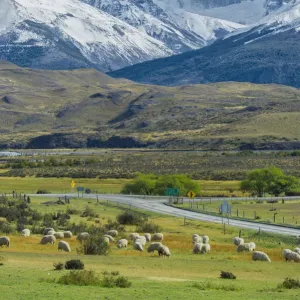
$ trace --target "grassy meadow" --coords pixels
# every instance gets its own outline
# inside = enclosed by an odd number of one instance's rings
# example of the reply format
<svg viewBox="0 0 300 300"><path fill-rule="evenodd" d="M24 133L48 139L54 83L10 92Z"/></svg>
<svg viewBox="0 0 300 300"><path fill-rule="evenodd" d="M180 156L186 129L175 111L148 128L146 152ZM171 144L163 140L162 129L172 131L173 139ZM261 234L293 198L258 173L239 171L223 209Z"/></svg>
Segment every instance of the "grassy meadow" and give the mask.
<svg viewBox="0 0 300 300"><path fill-rule="evenodd" d="M300 293L296 290L276 290L277 285L286 277L298 278L299 266L294 263L286 263L281 255L282 249L294 247L296 245L284 244L280 245L274 241L256 241L257 249L268 253L273 263L255 262L251 261L251 253L237 253L236 248L232 243L232 237L238 234L239 228L228 227L224 236L222 225L188 220L185 226L182 219L153 213L147 213L151 222L160 225L164 234L164 244L170 248L172 254L170 258L161 258L156 254L149 254L133 250L131 244L125 249L118 249L115 243L111 243L108 256L81 256L76 253L76 248L79 244L75 237L68 240L72 249L72 253L62 253L57 251L57 245L39 245L41 235L33 235L27 238L22 237L17 234L11 235L11 248L0 248L0 271L6 276L0 276L1 299L51 299L55 298L66 299L99 299L180 299L184 298L197 299L204 297L208 299L238 299L242 297L246 299L296 299ZM87 270L92 269L99 273L106 271L119 271L121 275L127 276L132 283L131 287L127 289L90 286L67 286L52 282L69 271L54 271L53 263L78 258L84 262ZM44 199L40 197L32 197L31 207L41 212L53 212L63 211L68 207L82 211L87 205L99 214L100 223L104 224L116 218L124 209L108 205L104 202L97 203L96 200L73 199L68 206L45 204L56 199ZM206 234L210 236L211 252L206 255L193 255L191 237L192 233ZM226 280L218 278L221 270L233 272L237 276L237 280ZM75 223L84 222L99 224L94 221L73 214L70 221ZM120 234L120 238L136 230L135 226L125 226L126 232ZM245 240L254 233L243 229L242 234Z"/></svg>

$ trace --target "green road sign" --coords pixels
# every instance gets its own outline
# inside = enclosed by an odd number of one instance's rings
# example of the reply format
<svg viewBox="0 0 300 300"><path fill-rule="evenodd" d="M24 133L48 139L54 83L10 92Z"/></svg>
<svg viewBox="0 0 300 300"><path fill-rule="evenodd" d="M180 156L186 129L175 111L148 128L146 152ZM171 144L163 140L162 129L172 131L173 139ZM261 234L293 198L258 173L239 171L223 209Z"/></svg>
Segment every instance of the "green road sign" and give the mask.
<svg viewBox="0 0 300 300"><path fill-rule="evenodd" d="M80 192L84 192L84 187L77 187L77 191Z"/></svg>
<svg viewBox="0 0 300 300"><path fill-rule="evenodd" d="M179 189L175 188L167 188L165 191L166 196L179 196Z"/></svg>

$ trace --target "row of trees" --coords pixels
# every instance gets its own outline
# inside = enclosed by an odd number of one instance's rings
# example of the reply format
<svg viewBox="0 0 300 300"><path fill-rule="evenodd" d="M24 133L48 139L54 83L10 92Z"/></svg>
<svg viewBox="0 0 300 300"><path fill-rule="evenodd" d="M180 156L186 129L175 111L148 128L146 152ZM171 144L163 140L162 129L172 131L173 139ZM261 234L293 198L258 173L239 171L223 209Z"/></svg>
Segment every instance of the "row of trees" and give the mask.
<svg viewBox="0 0 300 300"><path fill-rule="evenodd" d="M296 177L284 174L284 173L281 169L274 167L268 167L261 169L256 169L250 172L245 180L241 182L241 190L249 193L253 196L262 197L268 195L276 196L276 197L291 191L291 190L299 188L299 181ZM153 195L165 195L166 188L177 188L181 195L186 195L188 191L194 191L198 196L201 192L200 185L195 181L191 180L188 176L180 174L178 175L163 175L159 176L152 174L143 174L139 173L133 182L125 185L121 193L128 194Z"/></svg>
<svg viewBox="0 0 300 300"><path fill-rule="evenodd" d="M132 182L125 185L122 191L123 194L129 194L152 195L165 195L166 188L177 188L181 195L186 195L187 192L191 190L198 194L200 193L200 185L196 182L190 179L188 176L180 174L178 175L165 175L157 176L153 174L138 174L136 178Z"/></svg>
<svg viewBox="0 0 300 300"><path fill-rule="evenodd" d="M241 190L246 192L250 192L253 196L262 197L268 194L272 195L276 197L284 193L291 191L292 189L296 189L299 185L299 180L293 176L285 175L281 169L274 167L270 167L262 169L256 169L252 171L248 174L247 179L241 182Z"/></svg>

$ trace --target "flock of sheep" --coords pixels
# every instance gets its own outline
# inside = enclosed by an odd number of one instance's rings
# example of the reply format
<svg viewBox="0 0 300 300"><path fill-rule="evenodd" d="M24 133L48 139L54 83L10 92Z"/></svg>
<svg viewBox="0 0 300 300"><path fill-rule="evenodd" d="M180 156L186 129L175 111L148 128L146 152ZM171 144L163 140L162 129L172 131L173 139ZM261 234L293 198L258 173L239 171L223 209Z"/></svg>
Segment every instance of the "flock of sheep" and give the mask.
<svg viewBox="0 0 300 300"><path fill-rule="evenodd" d="M132 242L133 248L138 251L143 251L147 243L150 243L147 248L147 252L151 254L156 250L159 256L168 257L172 254L171 253L168 247L162 243L164 237L162 233L157 233L153 234L147 233L143 235L139 235L139 233L130 233L127 239L122 238L117 241L117 248L127 248L130 241ZM67 252L72 252L69 243L61 239L73 238L72 232L68 231L61 232L57 232L52 228L44 228L44 235L39 244L54 244L59 238L58 249ZM237 246L237 252L253 252L252 257L252 261L263 261L272 262L266 253L259 251L254 251L257 245L253 242L245 243L244 239L239 237L233 237L233 244ZM192 234L193 252L195 254L205 254L210 252L211 248L209 242L209 238L207 235L201 236L197 234ZM293 251L289 249L284 249L282 253L283 257L288 261L300 262L300 248L295 248ZM117 230L111 230L104 234L103 237L105 242L108 243L115 242L115 239L119 234ZM10 248L10 238L6 236L2 236L0 239L0 247L5 246ZM87 232L83 232L77 235L77 240L81 242L87 240L91 235ZM29 229L24 229L21 233L22 236L29 237L31 233Z"/></svg>

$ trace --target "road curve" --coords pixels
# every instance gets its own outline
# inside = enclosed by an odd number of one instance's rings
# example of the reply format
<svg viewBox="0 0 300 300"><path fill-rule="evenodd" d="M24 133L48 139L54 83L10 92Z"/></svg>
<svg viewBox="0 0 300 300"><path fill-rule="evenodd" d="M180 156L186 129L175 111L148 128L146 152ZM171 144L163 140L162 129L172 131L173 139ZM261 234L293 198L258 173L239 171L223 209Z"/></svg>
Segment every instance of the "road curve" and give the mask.
<svg viewBox="0 0 300 300"><path fill-rule="evenodd" d="M193 212L169 206L164 205L165 200L153 200L136 197L133 197L113 194L90 194L88 195L84 195L83 194L84 198L96 199L97 197L102 200L107 200L145 210L160 213L177 217L180 217L195 220L210 222L222 224L223 223L241 228L256 230L262 230L262 231L295 236L300 236L300 230L298 229L284 227L265 224L244 221L224 218L222 217L208 215L196 212ZM65 195L69 197L77 197L77 194L56 194L38 195L34 194L29 196L34 197L34 196L45 197L64 197Z"/></svg>

